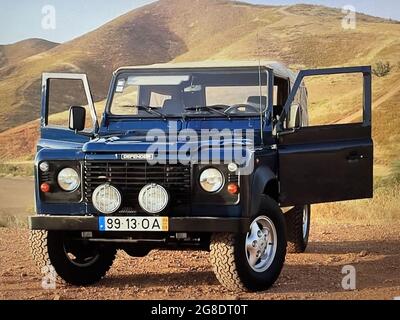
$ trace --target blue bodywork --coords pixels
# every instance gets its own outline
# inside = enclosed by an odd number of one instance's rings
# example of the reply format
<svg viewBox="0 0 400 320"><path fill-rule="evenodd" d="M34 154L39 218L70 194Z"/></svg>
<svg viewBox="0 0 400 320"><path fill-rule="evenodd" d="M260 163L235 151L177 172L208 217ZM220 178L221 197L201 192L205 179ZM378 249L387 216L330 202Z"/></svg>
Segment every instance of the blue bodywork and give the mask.
<svg viewBox="0 0 400 320"><path fill-rule="evenodd" d="M38 151L35 162L35 170L38 174L38 165L43 161L77 162L82 164L86 160L117 160L117 155L124 153L145 153L152 143L147 141L142 137L136 136L156 127L167 130L169 122L149 120L147 121L132 120L126 121L109 122L108 127L100 126L100 136L91 140L85 137L76 134L68 129L52 128L48 127L42 128L42 136L38 143ZM40 189L36 187L36 206L38 214L65 215L84 215L96 213L92 205L83 201L75 203L48 203L40 198ZM185 128L199 130L203 128L217 128L223 129L227 127L235 129L253 129L259 131L259 119L215 120L186 120L178 130ZM247 203L242 202L238 205L219 205L217 211L214 204L210 205L203 203L192 206L190 214L196 216L210 216L211 211L215 216L228 217L240 217ZM269 150L270 167L276 167L276 150ZM167 152L163 155L159 155L159 158L166 158L170 160L178 160L176 155ZM243 184L250 183L250 179L242 177L242 187L243 193L247 189ZM210 147L208 142L199 142L197 148L205 148ZM176 142L176 151L183 142ZM270 136L272 141L271 130L264 133ZM110 135L119 137L116 139L109 139ZM36 174L36 186L39 182ZM270 178L274 178L272 171Z"/></svg>
<svg viewBox="0 0 400 320"><path fill-rule="evenodd" d="M35 161L36 185L36 209L38 214L59 216L72 215L95 215L99 214L90 202L85 201L84 180L80 189L80 195L74 200L62 201L62 197L54 201L45 200L39 188L41 182L39 166L42 161L63 163L61 167L66 166L70 163L77 164L81 169L81 176L83 180L85 175L83 169L85 161L116 161L120 154L141 153L146 153L149 147L156 144L156 141L146 141L145 135L149 130L158 129L165 131L172 130L178 133L182 130L188 129L199 132L203 129L213 129L222 130L226 128L246 130L254 130L255 134L254 146L263 156L263 166L268 162L268 167L273 168L268 174L267 180L276 179L276 150L269 149L268 146L274 143L271 123L264 121L263 134L265 141L261 141L260 127L261 123L259 117L228 118L214 118L210 117L165 119L157 118L140 119L131 117L114 117L108 111L110 102L118 74L114 74L108 99L108 103L100 124L91 137L82 135L68 129L48 125L48 81L53 78L50 73L43 81L42 94L42 107L41 136L37 146L37 153ZM222 203L218 200L203 201L201 197L196 201L195 194L189 208L178 215L193 216L239 217L249 215L251 211L251 186L254 176L244 176L240 178L241 188L241 194L239 200L232 203ZM158 156L171 161L178 156L170 150L166 150ZM194 148L201 149L213 148L209 141L199 141ZM184 142L175 140L170 147L177 151ZM240 138L233 142L245 145L246 141ZM193 185L192 192L196 194L196 187ZM197 164L191 163L192 168ZM221 151L220 158L224 157ZM57 183L53 178L52 183ZM56 176L58 172L52 172ZM263 115L266 116L269 110ZM93 124L96 129L97 124Z"/></svg>
<svg viewBox="0 0 400 320"><path fill-rule="evenodd" d="M356 67L301 71L296 80L289 72L285 75L267 67L258 70L266 73L268 81L266 109L261 121L259 116L229 117L177 117L173 118L116 116L111 114L110 107L119 73L129 72L122 69L115 73L112 80L107 104L99 126L87 81L86 75L48 74L43 75L41 137L38 143L35 165L36 181L36 208L39 215L98 215L92 204L85 197L87 182L84 178L86 165L100 162L108 168L110 162L121 160L121 154L146 153L149 147L158 145L157 138L150 142L145 136L150 130L157 129L178 133L189 128L197 132L203 129L249 129L255 132L251 152L254 162L254 169L251 174L239 177L240 193L235 199L224 194L204 194L196 184L202 164L194 161L189 164L191 179L190 192L181 197L188 201L187 205L179 205L167 214L179 217L251 217L260 210L260 195L266 194L283 206L289 206L345 200L367 198L372 196L372 179L373 143L371 137L371 67ZM307 76L358 73L363 75L364 82L363 105L363 121L359 123L308 127L307 106L297 96L308 96L302 80ZM50 78L62 79L66 78L83 80L93 120L93 133L84 135L61 127L48 126L48 91ZM71 195L63 191L46 198L40 191L41 178L38 166L43 160L54 164L54 171L70 165L80 170L82 181L81 188ZM280 107L273 105L273 87L280 81L288 81L287 96ZM158 157L177 162L176 151L184 142L173 140L167 141L168 149L160 150ZM290 120L292 105L301 107L298 115L303 119L294 127L288 127L286 120ZM198 141L194 147L200 150L214 147L209 141ZM246 149L248 141L240 137L232 141ZM55 171L48 182L55 184L56 171ZM224 153L216 156L224 160ZM219 168L226 171L226 165ZM332 167L326 171L327 165ZM226 177L231 179L227 171Z"/></svg>

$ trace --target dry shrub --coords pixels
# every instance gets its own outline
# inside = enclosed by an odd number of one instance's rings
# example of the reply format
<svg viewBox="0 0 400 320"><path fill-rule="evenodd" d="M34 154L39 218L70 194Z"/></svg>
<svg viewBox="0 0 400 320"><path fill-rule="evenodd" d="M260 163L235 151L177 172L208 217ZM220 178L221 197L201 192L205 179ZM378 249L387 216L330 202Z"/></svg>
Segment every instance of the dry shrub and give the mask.
<svg viewBox="0 0 400 320"><path fill-rule="evenodd" d="M379 77L383 77L389 74L393 68L393 66L389 63L391 62L384 62L380 61L376 63L372 70L372 72L375 76Z"/></svg>
<svg viewBox="0 0 400 320"><path fill-rule="evenodd" d="M34 174L34 169L33 162L31 163L22 164L18 163L0 163L0 177L9 176L33 176Z"/></svg>
<svg viewBox="0 0 400 320"><path fill-rule="evenodd" d="M25 215L18 216L16 215L0 215L0 228L17 228L19 229L28 227L28 217Z"/></svg>

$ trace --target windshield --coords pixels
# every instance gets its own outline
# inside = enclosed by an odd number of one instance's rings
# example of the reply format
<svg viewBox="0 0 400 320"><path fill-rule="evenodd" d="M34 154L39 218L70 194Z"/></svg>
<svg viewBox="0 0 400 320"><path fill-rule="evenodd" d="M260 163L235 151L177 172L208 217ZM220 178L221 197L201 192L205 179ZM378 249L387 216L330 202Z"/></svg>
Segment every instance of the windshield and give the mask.
<svg viewBox="0 0 400 320"><path fill-rule="evenodd" d="M229 117L233 116L246 117L259 117L260 112L264 112L267 106L267 76L264 70L260 75L256 67L254 71L220 72L171 73L151 74L124 73L119 75L116 81L110 112L114 115L138 117L142 118L151 117Z"/></svg>

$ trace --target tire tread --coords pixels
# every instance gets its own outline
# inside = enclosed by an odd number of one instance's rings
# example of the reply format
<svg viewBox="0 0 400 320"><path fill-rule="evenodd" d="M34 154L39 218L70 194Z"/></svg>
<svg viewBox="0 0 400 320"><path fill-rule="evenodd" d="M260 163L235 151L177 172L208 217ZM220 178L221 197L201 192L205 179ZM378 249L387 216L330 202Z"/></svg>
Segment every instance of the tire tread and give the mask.
<svg viewBox="0 0 400 320"><path fill-rule="evenodd" d="M228 289L232 291L246 291L246 289L240 278L235 261L235 254L234 250L235 238L234 234L221 233L217 233L212 236L211 243L210 259L213 266L214 271L219 282L223 285Z"/></svg>
<svg viewBox="0 0 400 320"><path fill-rule="evenodd" d="M287 227L287 253L304 253L307 247L308 243L304 243L302 225L303 227L303 207L296 207L291 210L285 214L285 218Z"/></svg>
<svg viewBox="0 0 400 320"><path fill-rule="evenodd" d="M33 258L36 265L41 271L43 267L51 264L47 248L47 242L48 232L44 230L31 230L29 235L30 249Z"/></svg>

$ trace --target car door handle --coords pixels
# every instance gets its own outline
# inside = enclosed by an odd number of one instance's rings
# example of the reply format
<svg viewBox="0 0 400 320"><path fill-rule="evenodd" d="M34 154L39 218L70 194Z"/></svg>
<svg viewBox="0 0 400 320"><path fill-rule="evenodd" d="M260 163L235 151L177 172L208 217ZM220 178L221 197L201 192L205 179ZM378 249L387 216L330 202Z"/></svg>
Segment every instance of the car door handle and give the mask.
<svg viewBox="0 0 400 320"><path fill-rule="evenodd" d="M278 136L283 136L292 134L297 132L300 128L290 128L292 129L288 129L284 131L278 133Z"/></svg>
<svg viewBox="0 0 400 320"><path fill-rule="evenodd" d="M364 159L364 155L356 154L351 154L347 157L347 161L350 163L356 163L363 159Z"/></svg>

